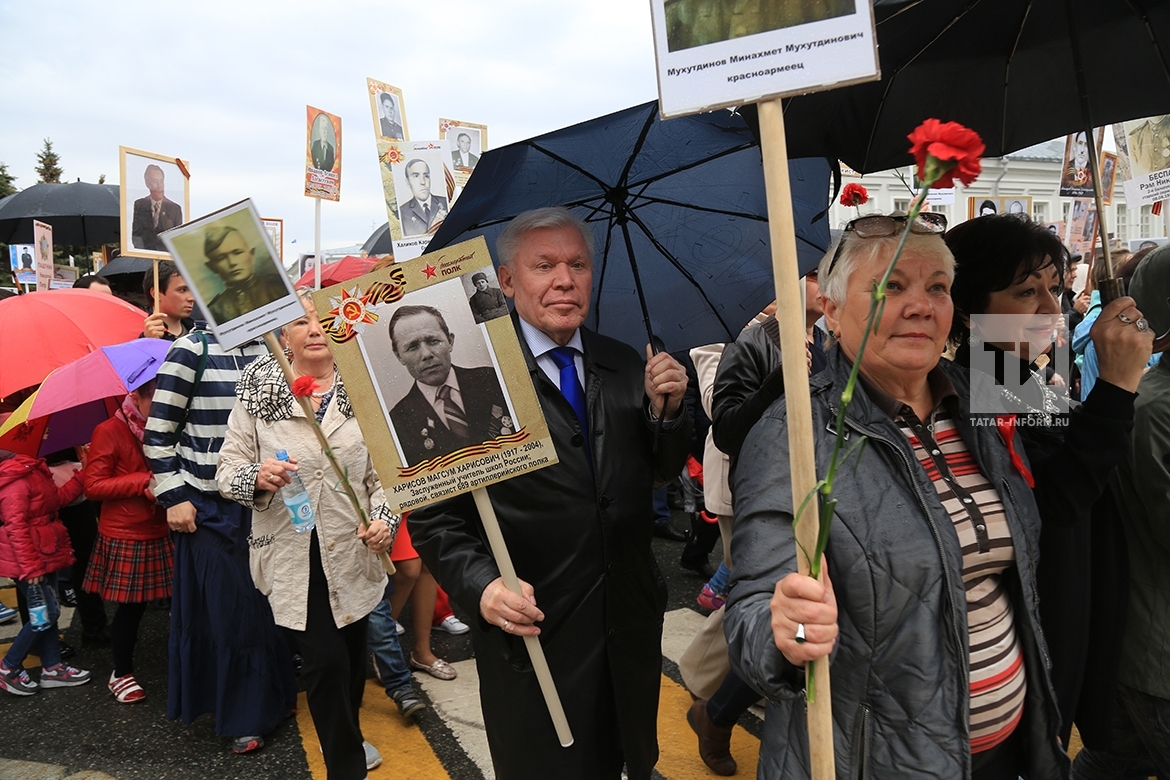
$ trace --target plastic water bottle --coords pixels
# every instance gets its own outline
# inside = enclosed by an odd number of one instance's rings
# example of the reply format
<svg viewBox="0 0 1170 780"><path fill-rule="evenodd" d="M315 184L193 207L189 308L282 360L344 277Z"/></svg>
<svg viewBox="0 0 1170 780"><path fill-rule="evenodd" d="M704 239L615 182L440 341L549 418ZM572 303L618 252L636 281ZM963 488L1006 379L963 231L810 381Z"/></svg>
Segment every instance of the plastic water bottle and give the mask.
<svg viewBox="0 0 1170 780"><path fill-rule="evenodd" d="M315 526L315 513L313 509L305 486L298 472L292 471L286 471L286 476L291 480L290 484L283 487L280 491L282 500L289 510L295 532L301 533L312 530ZM276 451L275 456L278 460L287 462L289 458L287 451L282 449Z"/></svg>
<svg viewBox="0 0 1170 780"><path fill-rule="evenodd" d="M52 623L43 588L40 584L28 584L26 588L26 598L30 623L35 631L43 631L49 629Z"/></svg>

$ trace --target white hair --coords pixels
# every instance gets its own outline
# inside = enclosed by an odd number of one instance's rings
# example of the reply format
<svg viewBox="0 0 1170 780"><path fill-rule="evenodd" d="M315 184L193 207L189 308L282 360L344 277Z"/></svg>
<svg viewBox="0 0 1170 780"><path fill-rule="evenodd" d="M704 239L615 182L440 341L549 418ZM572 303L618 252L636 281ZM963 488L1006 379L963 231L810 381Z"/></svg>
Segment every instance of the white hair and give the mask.
<svg viewBox="0 0 1170 780"><path fill-rule="evenodd" d="M880 257L891 259L902 237L900 233L891 236L878 238L861 238L851 232L844 232L838 243L845 242L830 275L830 266L836 251L836 246L822 259L818 269L818 281L820 292L825 298L840 306L845 301L850 278L855 269ZM900 259L923 255L934 256L941 260L949 280L953 282L955 265L954 257L942 238L942 234L929 234L909 233Z"/></svg>
<svg viewBox="0 0 1170 780"><path fill-rule="evenodd" d="M550 228L572 228L579 232L586 247L588 257L592 262L594 251L594 240L592 232L581 219L564 207L557 206L536 209L524 212L512 219L496 240L497 259L501 265L510 267L519 249L521 239L524 234L534 230Z"/></svg>

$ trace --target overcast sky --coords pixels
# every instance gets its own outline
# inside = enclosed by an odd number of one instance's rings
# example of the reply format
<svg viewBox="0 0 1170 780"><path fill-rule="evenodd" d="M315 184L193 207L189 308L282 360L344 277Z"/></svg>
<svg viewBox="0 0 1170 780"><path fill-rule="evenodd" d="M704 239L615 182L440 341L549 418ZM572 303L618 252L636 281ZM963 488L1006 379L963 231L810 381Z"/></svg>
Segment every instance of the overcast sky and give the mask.
<svg viewBox="0 0 1170 780"><path fill-rule="evenodd" d="M657 98L648 3L643 0L552 2L548 0L340 1L201 0L197 3L0 0L0 27L9 46L0 64L0 156L21 189L36 183L35 160L45 138L51 138L65 174L62 180L119 183L118 146L122 145L190 160L192 218L245 198L252 198L262 215L285 219L285 255L313 250L313 201L303 195L306 104L340 115L344 123L341 201L322 203L322 248L360 244L386 220L365 78L370 77L402 88L411 139L437 139L439 116L487 125L489 146L496 147Z"/></svg>

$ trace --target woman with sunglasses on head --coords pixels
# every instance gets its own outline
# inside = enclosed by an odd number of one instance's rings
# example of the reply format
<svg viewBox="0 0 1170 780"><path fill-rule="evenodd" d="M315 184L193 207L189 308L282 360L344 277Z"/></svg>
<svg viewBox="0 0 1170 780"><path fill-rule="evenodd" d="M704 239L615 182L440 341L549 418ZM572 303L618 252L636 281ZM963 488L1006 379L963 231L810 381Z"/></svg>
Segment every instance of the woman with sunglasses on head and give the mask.
<svg viewBox="0 0 1170 780"><path fill-rule="evenodd" d="M734 483L733 582L725 623L733 668L768 698L759 778L808 777L809 759L802 693L805 663L831 656L836 773L840 777L954 778L1047 780L1063 777L1069 765L1056 739L1057 721L1033 586L1039 521L1029 488L995 428L974 425L969 411L967 372L940 359L951 328L953 259L942 238L946 219L930 212L916 219L884 292L886 300L860 360L860 379L844 417L848 449L834 482L835 511L826 552L824 585L797 573L797 551L792 526L795 505L789 475L786 398L778 399L749 433L742 447ZM817 473L824 474L835 444L839 401L866 330L872 290L882 277L907 227L906 217L874 215L850 222L835 252L821 263L819 279L826 322L833 339L826 370L810 379Z"/></svg>
<svg viewBox="0 0 1170 780"><path fill-rule="evenodd" d="M1090 663L1090 659L1116 659L1125 608L1125 546L1115 495L1109 487L1115 467L1129 450L1137 387L1150 356L1153 336L1131 297L1121 297L1106 305L1091 330L1100 360L1100 376L1081 405L1070 410L1066 389L1047 385L1041 372L1055 351L1053 335L1059 325L1068 252L1045 226L1026 220L992 216L971 220L952 229L944 238L957 261L952 296L956 310L950 333L958 364L972 370L972 409L1013 419L1026 456L1042 523L1037 580L1042 624L1051 654L1051 676L1061 714L1060 738L1067 745L1074 720L1086 744L1103 743L1108 735L1109 706L1116 671L1114 663Z"/></svg>

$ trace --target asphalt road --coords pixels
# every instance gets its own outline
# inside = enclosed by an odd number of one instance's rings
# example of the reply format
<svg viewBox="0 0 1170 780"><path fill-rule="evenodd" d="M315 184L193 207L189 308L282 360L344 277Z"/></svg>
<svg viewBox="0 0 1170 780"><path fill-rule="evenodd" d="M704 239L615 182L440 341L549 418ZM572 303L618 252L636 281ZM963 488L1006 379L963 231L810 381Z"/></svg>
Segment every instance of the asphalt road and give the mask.
<svg viewBox="0 0 1170 780"><path fill-rule="evenodd" d="M231 754L227 741L217 737L208 715L189 726L165 719L168 613L150 607L142 623L136 655L136 674L148 697L142 704L119 705L105 687L112 667L108 648L82 648L79 625L66 629L64 639L78 649L71 663L94 672L94 682L80 688L43 690L36 696L20 698L0 693L0 780L46 780L94 770L120 780L294 780L325 777L302 695L300 712L267 737L266 749L244 757ZM441 707L448 717L442 717L431 707L417 718L417 726L405 726L374 680L370 680L362 722L368 739L381 747L395 777L449 777L469 780L485 776L451 731L461 727L450 706ZM694 599L705 580L677 565L683 544L655 538L654 549L669 588L668 612L683 609L698 610ZM437 655L455 664L472 658L471 639L433 631L432 646ZM383 738L375 741L366 722L366 708L375 706L385 722ZM677 668L670 659L664 658L664 681L677 699ZM695 748L684 722L680 762L687 764ZM65 768L52 770L15 764L12 759ZM760 724L749 714L744 721L757 738ZM677 513L672 521L679 527L687 525L685 516ZM696 777L709 776L695 757ZM423 684L423 697L432 702L426 692L443 689ZM675 709L684 708L688 701L684 698L670 705ZM691 775L670 772L669 779ZM470 703L471 710L478 710L477 700ZM718 549L710 558L717 564ZM11 588L4 598L11 601Z"/></svg>

